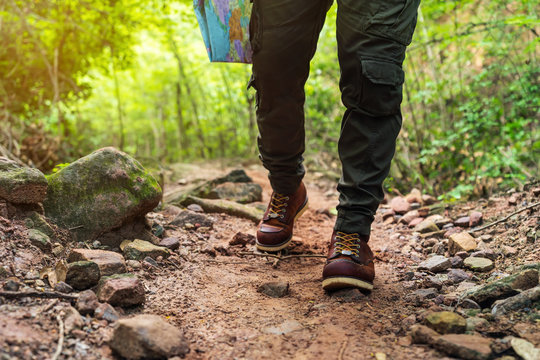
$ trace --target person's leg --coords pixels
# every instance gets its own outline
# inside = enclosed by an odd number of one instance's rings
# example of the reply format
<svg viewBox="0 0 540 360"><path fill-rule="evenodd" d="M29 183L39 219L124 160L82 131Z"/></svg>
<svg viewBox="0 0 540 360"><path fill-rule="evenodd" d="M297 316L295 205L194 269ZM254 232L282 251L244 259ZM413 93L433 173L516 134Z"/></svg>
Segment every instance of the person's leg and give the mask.
<svg viewBox="0 0 540 360"><path fill-rule="evenodd" d="M304 86L309 74L309 64L315 52L318 36L323 25L326 13L332 1L328 0L254 0L252 16L250 24L250 35L253 52L253 75L250 83L257 91L257 120L259 131L258 141L260 157L265 168L269 170L269 179L274 191L267 209L257 231L257 249L264 251L279 251L289 245L295 220L305 210L307 203L306 189L301 182L304 175L304 168L302 164L304 148L304 103L305 99Z"/></svg>
<svg viewBox="0 0 540 360"><path fill-rule="evenodd" d="M250 27L253 52L253 74L251 84L257 91L257 121L259 129L258 144L262 163L269 171L269 178L274 191L284 194L292 194L297 190L305 172L302 164L304 148L304 103L305 99L304 86L309 74L310 61L314 55L319 34L324 22L325 17L332 0L254 0Z"/></svg>
<svg viewBox="0 0 540 360"><path fill-rule="evenodd" d="M337 38L341 75L340 84L343 102L346 108L342 123L338 148L342 166L342 176L337 187L340 193L337 218L329 252L329 259L323 273L323 288L332 289L349 286L371 289L374 276L373 255L367 244L375 212L383 196L382 184L388 174L402 120L400 108L404 75L402 68L406 47L410 42L414 31L419 0L338 0Z"/></svg>

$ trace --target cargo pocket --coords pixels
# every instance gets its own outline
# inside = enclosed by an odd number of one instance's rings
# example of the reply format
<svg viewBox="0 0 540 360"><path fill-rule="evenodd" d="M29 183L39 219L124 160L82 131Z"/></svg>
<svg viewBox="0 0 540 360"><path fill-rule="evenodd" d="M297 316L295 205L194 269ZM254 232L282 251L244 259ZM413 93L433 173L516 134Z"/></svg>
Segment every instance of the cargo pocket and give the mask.
<svg viewBox="0 0 540 360"><path fill-rule="evenodd" d="M404 73L401 67L397 64L380 60L361 60L362 74L362 87L360 103L360 107L367 113L372 116L384 116L399 113L400 107L402 100L402 85L404 81Z"/></svg>
<svg viewBox="0 0 540 360"><path fill-rule="evenodd" d="M253 5L252 6L252 10L249 25L249 37L250 43L253 53L255 53L259 51L261 47L262 21L258 4L259 0L251 1Z"/></svg>

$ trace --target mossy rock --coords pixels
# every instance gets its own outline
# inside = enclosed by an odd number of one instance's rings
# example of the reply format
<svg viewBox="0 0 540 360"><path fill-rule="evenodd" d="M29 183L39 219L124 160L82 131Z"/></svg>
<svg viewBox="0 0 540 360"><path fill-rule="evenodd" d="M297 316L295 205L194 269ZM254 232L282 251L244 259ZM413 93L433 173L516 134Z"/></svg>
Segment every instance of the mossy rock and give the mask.
<svg viewBox="0 0 540 360"><path fill-rule="evenodd" d="M160 256L164 258L170 257L170 252L167 248L155 245L149 242L137 239L125 246L123 250L125 258L129 260L142 260L147 257L155 259Z"/></svg>
<svg viewBox="0 0 540 360"><path fill-rule="evenodd" d="M162 195L162 190L154 177L136 160L130 156L112 147L108 147L96 151L91 154L80 159L47 178L50 186L44 204L46 216L62 227L72 229L76 241L85 241L94 240L100 235L121 226L138 217L142 216L153 209L158 205Z"/></svg>
<svg viewBox="0 0 540 360"><path fill-rule="evenodd" d="M4 157L0 157L0 198L4 199L14 204L37 204L42 202L45 198L47 191L47 180L44 174L36 169L24 167L11 160Z"/></svg>

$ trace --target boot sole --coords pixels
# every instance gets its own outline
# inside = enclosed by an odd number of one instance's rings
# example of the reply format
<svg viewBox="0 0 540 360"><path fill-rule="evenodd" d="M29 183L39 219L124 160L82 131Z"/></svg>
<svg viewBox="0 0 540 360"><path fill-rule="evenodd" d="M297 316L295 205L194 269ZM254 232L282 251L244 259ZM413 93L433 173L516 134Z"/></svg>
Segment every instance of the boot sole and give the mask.
<svg viewBox="0 0 540 360"><path fill-rule="evenodd" d="M369 291L373 290L373 284L362 280L349 277L334 277L328 278L323 280L322 285L323 289L329 291L353 287Z"/></svg>
<svg viewBox="0 0 540 360"><path fill-rule="evenodd" d="M272 252L277 252L286 248L290 243L292 239L292 233L291 236L283 243L279 245L275 246L267 246L260 244L257 240L256 243L256 248L261 251ZM293 222L297 222L295 221L307 210L308 206L308 201L306 198L306 201L302 208L301 208L295 216L293 220Z"/></svg>

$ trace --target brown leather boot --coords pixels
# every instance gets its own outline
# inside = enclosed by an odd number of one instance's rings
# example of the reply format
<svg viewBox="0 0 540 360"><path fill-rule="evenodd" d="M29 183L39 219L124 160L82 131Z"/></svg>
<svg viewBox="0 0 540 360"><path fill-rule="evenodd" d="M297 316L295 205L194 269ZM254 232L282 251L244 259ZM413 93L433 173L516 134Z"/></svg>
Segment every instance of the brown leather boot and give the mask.
<svg viewBox="0 0 540 360"><path fill-rule="evenodd" d="M369 291L373 290L373 282L375 274L373 258L374 259L373 253L368 245L369 236L365 236L355 233L349 234L335 231L332 235L327 261L323 271L323 289L328 291L353 287Z"/></svg>
<svg viewBox="0 0 540 360"><path fill-rule="evenodd" d="M257 237L256 246L258 250L270 252L276 252L287 247L291 240L295 220L306 210L308 202L306 188L302 182L297 191L291 195L280 194L273 191L270 202L257 231Z"/></svg>

